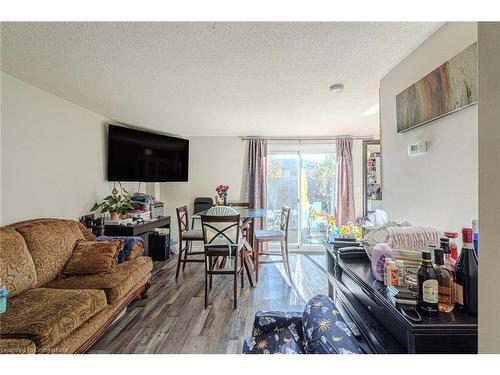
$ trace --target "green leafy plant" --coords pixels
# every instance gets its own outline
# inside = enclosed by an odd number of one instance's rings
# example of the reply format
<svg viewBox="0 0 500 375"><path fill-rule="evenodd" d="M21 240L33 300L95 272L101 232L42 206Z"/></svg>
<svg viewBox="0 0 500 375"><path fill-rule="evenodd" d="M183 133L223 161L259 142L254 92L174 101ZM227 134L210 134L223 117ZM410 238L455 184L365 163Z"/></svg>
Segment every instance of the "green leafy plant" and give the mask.
<svg viewBox="0 0 500 375"><path fill-rule="evenodd" d="M91 208L90 212L96 211L100 209L101 213L110 212L110 213L115 212L121 215L125 210L130 209L134 209L134 207L130 196L125 189L121 188L122 192L119 195L117 189L113 188L112 194L106 197L99 203L95 203L93 207Z"/></svg>

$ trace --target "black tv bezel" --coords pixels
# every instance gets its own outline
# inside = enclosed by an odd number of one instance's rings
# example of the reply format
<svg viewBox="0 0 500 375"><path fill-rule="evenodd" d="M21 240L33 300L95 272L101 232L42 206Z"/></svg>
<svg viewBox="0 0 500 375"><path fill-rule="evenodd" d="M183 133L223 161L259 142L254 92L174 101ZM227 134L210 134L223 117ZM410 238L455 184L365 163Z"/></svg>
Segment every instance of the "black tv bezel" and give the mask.
<svg viewBox="0 0 500 375"><path fill-rule="evenodd" d="M111 182L119 181L122 182L188 182L189 178L189 140L183 138L171 136L159 133L131 127L118 125L114 124L108 124L107 129L107 157L106 164L107 180ZM122 180L114 179L110 179L110 138L109 134L110 132L110 128L121 128L126 129L133 132L151 135L151 134L162 138L167 139L178 141L182 141L185 143L186 161L187 159L186 170L186 179L167 179L163 180L147 179L149 180L129 179Z"/></svg>

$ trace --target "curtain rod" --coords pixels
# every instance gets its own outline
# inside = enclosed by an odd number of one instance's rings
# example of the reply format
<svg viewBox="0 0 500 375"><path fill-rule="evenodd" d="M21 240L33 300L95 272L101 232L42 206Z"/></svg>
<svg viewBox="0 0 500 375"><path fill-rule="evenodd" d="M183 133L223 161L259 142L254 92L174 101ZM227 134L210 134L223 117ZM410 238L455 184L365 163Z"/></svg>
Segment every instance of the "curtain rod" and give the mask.
<svg viewBox="0 0 500 375"><path fill-rule="evenodd" d="M248 136L244 136L240 137L241 140L260 139L272 140L295 141L299 141L303 140L308 141L335 140L339 138L346 137L352 138L354 140L374 140L374 136L349 136L335 136L313 137L268 137Z"/></svg>

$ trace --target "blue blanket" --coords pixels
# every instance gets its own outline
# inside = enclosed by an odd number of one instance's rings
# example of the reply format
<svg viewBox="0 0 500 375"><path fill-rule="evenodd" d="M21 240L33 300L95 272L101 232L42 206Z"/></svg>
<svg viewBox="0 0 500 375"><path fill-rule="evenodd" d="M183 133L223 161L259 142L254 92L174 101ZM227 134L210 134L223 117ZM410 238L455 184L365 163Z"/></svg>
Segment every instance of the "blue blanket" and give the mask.
<svg viewBox="0 0 500 375"><path fill-rule="evenodd" d="M136 236L137 237L127 236L100 236L95 239L98 241L100 241L122 240L123 244L122 248L119 253L118 258L118 263L122 263L126 260L130 253L132 249L136 244L137 242L141 242L144 247L144 242L143 238Z"/></svg>

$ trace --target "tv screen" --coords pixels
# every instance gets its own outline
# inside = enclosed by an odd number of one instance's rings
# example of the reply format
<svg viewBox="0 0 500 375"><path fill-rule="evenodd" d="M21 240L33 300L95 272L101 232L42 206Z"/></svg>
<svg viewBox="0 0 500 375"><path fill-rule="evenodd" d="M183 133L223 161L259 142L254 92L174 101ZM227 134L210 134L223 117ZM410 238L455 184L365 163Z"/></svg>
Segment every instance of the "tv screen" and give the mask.
<svg viewBox="0 0 500 375"><path fill-rule="evenodd" d="M108 181L115 181L169 182L177 181L188 181L189 141L184 139L112 125L109 125L108 140Z"/></svg>

